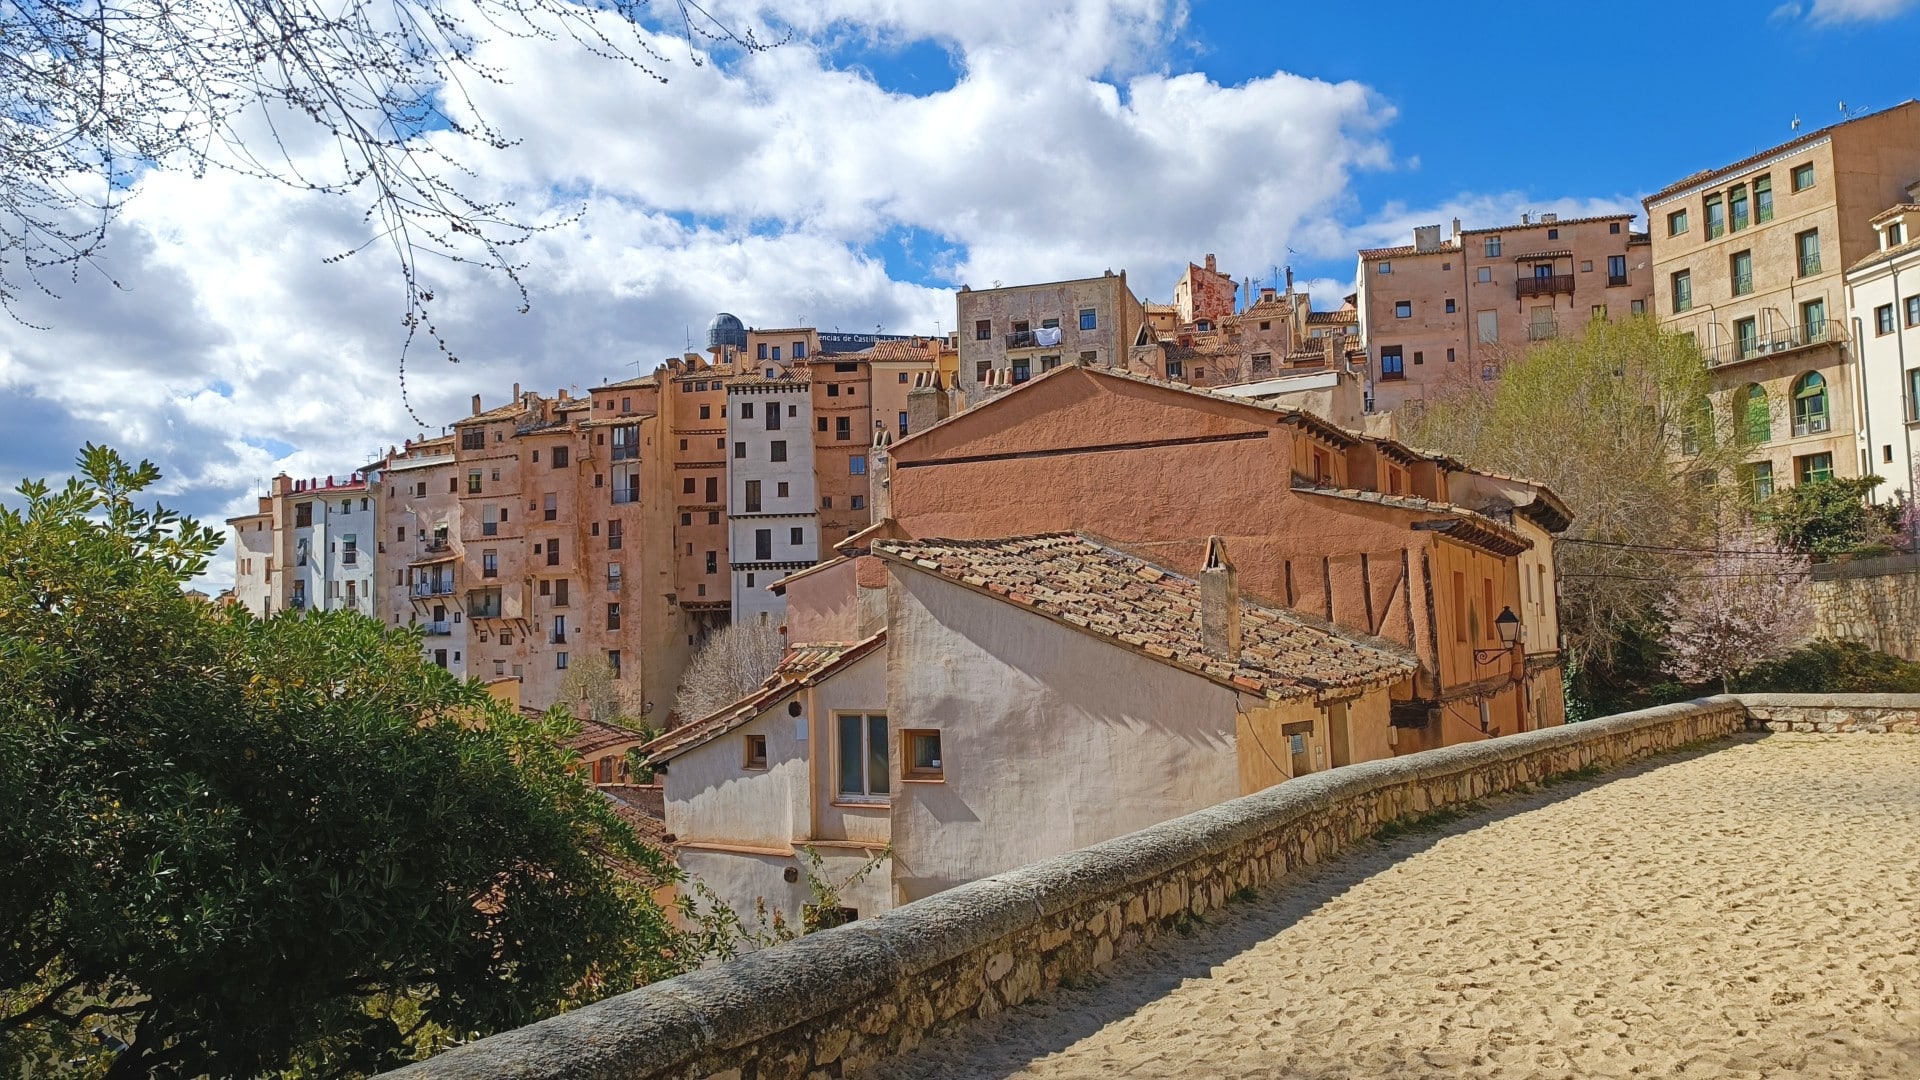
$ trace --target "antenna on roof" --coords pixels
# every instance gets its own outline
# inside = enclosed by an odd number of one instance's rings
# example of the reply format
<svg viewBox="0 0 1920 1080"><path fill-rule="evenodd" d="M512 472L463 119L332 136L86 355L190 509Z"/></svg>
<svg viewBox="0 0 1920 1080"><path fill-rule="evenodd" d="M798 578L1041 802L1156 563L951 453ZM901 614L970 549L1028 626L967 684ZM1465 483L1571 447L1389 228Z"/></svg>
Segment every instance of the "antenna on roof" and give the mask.
<svg viewBox="0 0 1920 1080"><path fill-rule="evenodd" d="M1797 131L1801 125L1801 119L1795 114L1792 119L1790 125L1790 130Z"/></svg>

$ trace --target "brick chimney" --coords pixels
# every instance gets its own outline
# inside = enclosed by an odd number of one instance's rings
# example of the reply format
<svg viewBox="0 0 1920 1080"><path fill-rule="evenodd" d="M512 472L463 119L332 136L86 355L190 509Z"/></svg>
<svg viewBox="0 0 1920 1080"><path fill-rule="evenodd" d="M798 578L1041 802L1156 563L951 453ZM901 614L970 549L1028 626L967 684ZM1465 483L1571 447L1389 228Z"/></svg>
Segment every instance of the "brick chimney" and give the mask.
<svg viewBox="0 0 1920 1080"><path fill-rule="evenodd" d="M482 398L480 394L473 394L471 401L471 415L478 415L483 411L482 406Z"/></svg>
<svg viewBox="0 0 1920 1080"><path fill-rule="evenodd" d="M1216 535L1209 537L1205 561L1200 576L1200 605L1202 645L1207 655L1232 662L1238 662L1241 649L1241 614L1236 569L1227 556L1223 538Z"/></svg>

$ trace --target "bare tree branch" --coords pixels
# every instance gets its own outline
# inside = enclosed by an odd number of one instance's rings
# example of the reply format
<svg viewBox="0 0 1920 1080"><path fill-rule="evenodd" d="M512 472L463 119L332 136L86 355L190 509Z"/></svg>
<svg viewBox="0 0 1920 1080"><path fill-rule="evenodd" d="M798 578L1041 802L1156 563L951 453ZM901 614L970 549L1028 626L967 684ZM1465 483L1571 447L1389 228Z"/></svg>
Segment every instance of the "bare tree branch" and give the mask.
<svg viewBox="0 0 1920 1080"><path fill-rule="evenodd" d="M404 299L401 386L405 394L405 357L422 332L448 361L458 360L429 311L438 294L426 265L477 268L511 282L525 311L529 298L515 249L535 235L573 223L581 211L546 220L525 219L512 204L476 195L475 170L453 155L455 147L505 151L516 141L482 116L474 91L482 84L503 84L505 72L477 58L488 37L571 43L665 83L670 59L654 46L649 28L650 0L0 0L0 307L26 325L20 302L30 292L57 298L58 281L100 271L108 236L141 175L158 170L203 174L218 169L320 194L364 200L365 242L325 258L333 263L383 244L396 260ZM755 52L770 47L749 31L737 32L690 0L671 0L667 31L685 39L691 63L702 63L696 44Z"/></svg>

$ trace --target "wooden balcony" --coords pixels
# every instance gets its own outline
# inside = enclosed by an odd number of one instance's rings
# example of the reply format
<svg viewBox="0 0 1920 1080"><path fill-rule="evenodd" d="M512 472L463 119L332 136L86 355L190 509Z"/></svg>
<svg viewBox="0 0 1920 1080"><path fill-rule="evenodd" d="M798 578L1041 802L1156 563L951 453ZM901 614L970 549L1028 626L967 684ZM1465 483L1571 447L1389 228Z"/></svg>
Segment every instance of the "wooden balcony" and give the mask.
<svg viewBox="0 0 1920 1080"><path fill-rule="evenodd" d="M1570 295L1574 292L1574 275L1562 275L1523 277L1517 279L1515 285L1516 299L1563 294Z"/></svg>

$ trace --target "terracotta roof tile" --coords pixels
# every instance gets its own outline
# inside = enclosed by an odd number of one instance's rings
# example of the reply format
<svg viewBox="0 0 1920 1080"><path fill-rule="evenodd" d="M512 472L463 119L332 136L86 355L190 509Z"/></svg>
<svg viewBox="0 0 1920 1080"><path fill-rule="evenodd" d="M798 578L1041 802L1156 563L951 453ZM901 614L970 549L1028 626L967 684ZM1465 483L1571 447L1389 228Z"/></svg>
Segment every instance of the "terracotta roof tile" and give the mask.
<svg viewBox="0 0 1920 1080"><path fill-rule="evenodd" d="M1533 548L1533 543L1509 527L1472 509L1410 495L1393 495L1369 490L1327 487L1296 480L1293 489L1304 493L1384 506L1437 516L1444 526L1435 528L1465 542L1501 555L1515 554Z"/></svg>
<svg viewBox="0 0 1920 1080"><path fill-rule="evenodd" d="M674 845L668 837L665 824L663 787L658 784L645 785L601 785L596 789L609 800L615 812L633 828L643 842L657 850L670 853Z"/></svg>
<svg viewBox="0 0 1920 1080"><path fill-rule="evenodd" d="M672 730L639 748L651 761L660 762L703 744L748 722L798 687L826 678L869 653L884 643L885 635L884 631L857 643L814 643L794 647L783 657L767 680L753 692L713 713Z"/></svg>
<svg viewBox="0 0 1920 1080"><path fill-rule="evenodd" d="M584 757L626 742L634 742L645 737L641 732L608 722L589 719L578 719L581 731L563 744Z"/></svg>
<svg viewBox="0 0 1920 1080"><path fill-rule="evenodd" d="M1876 264L1894 261L1906 255L1920 250L1920 236L1899 245L1872 253L1846 268L1847 274Z"/></svg>
<svg viewBox="0 0 1920 1080"><path fill-rule="evenodd" d="M1006 539L875 541L874 553L964 584L1011 601L1018 595L1022 606L1215 681L1276 699L1296 697L1331 688L1386 684L1409 676L1418 667L1414 658L1395 646L1314 625L1299 615L1241 599L1242 652L1236 663L1208 654L1202 646L1198 582L1075 534L1047 534Z"/></svg>

